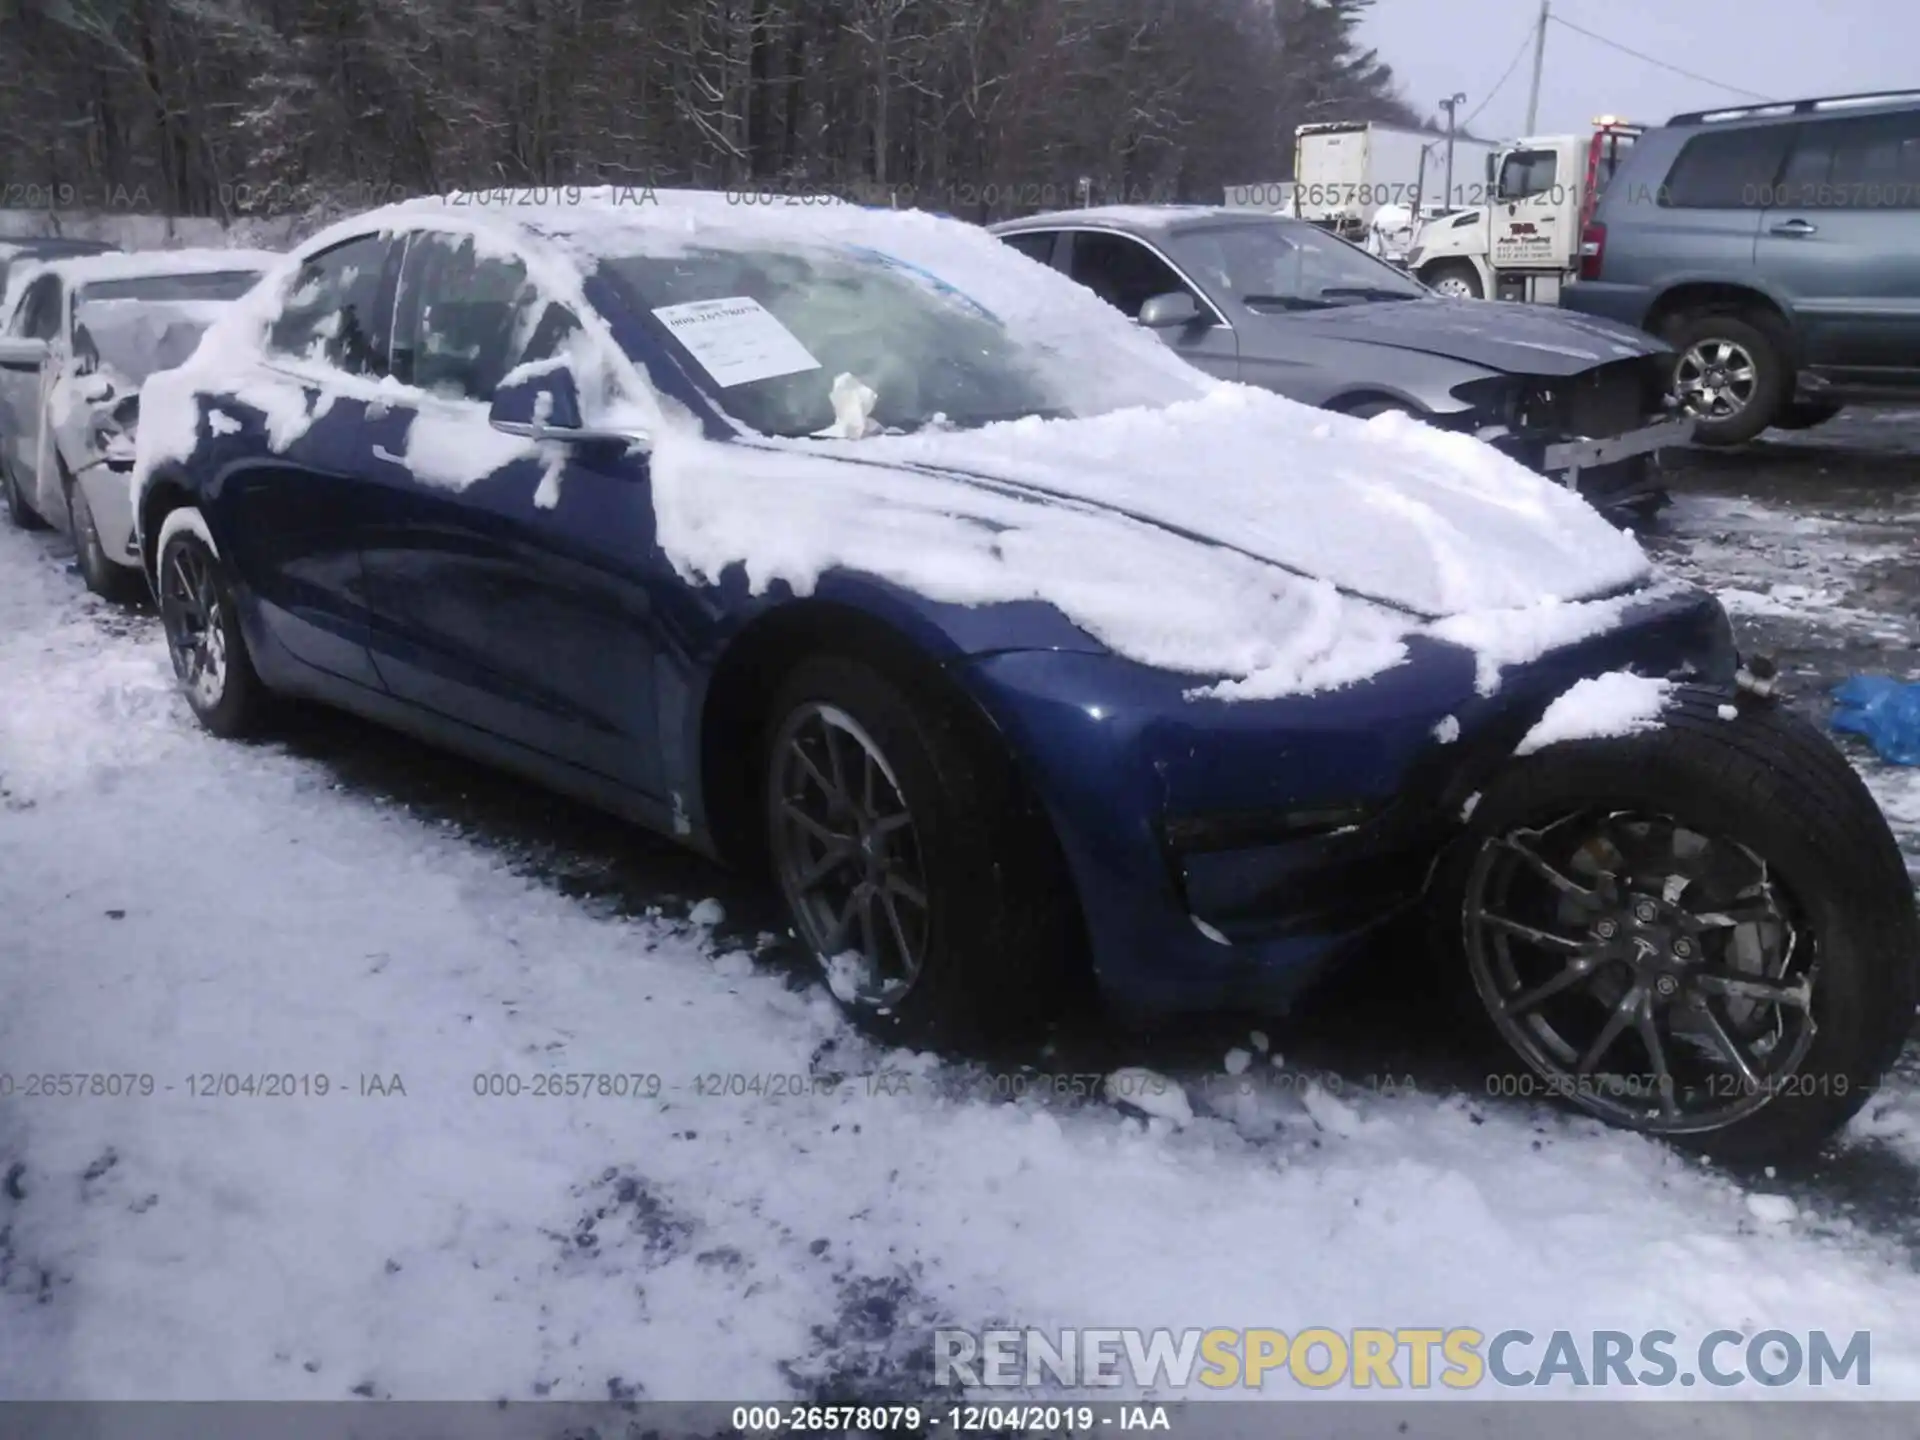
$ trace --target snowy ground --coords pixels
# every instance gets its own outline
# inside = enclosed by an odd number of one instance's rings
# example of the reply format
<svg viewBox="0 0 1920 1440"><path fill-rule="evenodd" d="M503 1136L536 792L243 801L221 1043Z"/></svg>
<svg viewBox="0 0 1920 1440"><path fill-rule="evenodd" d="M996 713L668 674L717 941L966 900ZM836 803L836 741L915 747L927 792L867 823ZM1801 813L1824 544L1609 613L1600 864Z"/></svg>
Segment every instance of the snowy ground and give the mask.
<svg viewBox="0 0 1920 1440"><path fill-rule="evenodd" d="M306 715L279 744L237 747L202 736L173 692L155 622L92 602L55 541L0 531L0 1073L152 1076L152 1093L0 1100L0 1396L84 1398L571 1398L922 1397L931 1325L1389 1327L1872 1330L1874 1398L1920 1398L1920 1075L1898 1079L1834 1152L1801 1174L1733 1176L1574 1117L1486 1095L1424 1015L1334 996L1286 1025L1213 1022L1154 1038L1070 1033L1049 1053L967 1061L874 1051L762 935L768 902L698 862L512 782L339 718ZM1919 676L1919 426L1842 418L1831 436L1690 461L1662 549L1727 597L1815 709L1826 684L1857 668ZM1149 1126L1092 1099L1033 1100L1045 1074L1088 1074L1146 1063L1185 1081L1197 1119ZM603 1075L637 1095L480 1096L475 1076ZM1867 767L1870 778L1920 866L1920 775ZM294 1097L197 1095L210 1077L289 1076Z"/></svg>

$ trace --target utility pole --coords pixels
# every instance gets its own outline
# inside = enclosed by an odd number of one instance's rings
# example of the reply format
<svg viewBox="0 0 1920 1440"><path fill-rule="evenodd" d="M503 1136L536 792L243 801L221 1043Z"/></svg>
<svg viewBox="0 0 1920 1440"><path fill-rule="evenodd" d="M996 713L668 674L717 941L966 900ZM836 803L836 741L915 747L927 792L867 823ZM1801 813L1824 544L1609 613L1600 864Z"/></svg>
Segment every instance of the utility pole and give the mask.
<svg viewBox="0 0 1920 1440"><path fill-rule="evenodd" d="M1454 185L1454 163L1457 107L1466 102L1467 96L1463 93L1456 93L1451 97L1438 102L1447 115L1446 194L1443 203L1446 208L1453 207Z"/></svg>
<svg viewBox="0 0 1920 1440"><path fill-rule="evenodd" d="M1530 137L1536 133L1537 115L1544 61L1544 52L1547 30L1551 17L1550 0L1542 0L1536 34L1530 94L1524 134Z"/></svg>

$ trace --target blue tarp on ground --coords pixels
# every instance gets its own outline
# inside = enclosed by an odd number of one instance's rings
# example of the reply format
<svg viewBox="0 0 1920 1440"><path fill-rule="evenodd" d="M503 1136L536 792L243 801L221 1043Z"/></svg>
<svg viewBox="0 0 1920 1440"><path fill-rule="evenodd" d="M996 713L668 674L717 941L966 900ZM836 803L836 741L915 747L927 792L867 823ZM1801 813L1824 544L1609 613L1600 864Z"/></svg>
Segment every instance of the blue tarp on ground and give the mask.
<svg viewBox="0 0 1920 1440"><path fill-rule="evenodd" d="M1920 765L1920 682L1903 682L1884 676L1854 676L1832 692L1837 707L1830 723L1834 730L1858 735L1868 740L1883 759L1900 765Z"/></svg>

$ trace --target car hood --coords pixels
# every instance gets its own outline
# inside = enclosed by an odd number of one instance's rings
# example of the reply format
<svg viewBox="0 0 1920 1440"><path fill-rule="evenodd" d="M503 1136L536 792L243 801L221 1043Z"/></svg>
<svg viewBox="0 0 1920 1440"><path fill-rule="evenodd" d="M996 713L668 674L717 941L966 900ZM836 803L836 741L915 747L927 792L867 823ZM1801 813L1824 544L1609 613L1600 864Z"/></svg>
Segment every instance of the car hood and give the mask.
<svg viewBox="0 0 1920 1440"><path fill-rule="evenodd" d="M1243 343L1257 348L1259 330L1284 325L1293 340L1306 333L1351 343L1371 344L1448 358L1500 373L1565 377L1611 362L1661 353L1668 347L1653 337L1609 321L1541 305L1436 297L1344 305L1333 309L1253 316L1253 335L1243 334Z"/></svg>
<svg viewBox="0 0 1920 1440"><path fill-rule="evenodd" d="M1078 544L1150 545L1156 568L1172 574L1204 568L1211 552L1263 564L1426 618L1581 599L1618 591L1651 573L1645 552L1582 500L1474 439L1391 413L1368 422L1312 409L1253 387L1224 384L1203 398L1159 410L1133 409L1082 420L1024 420L973 430L777 444L794 481L751 502L761 511L743 515L717 480L694 500L731 539L711 561L738 559L765 571L757 556L837 548L836 562L868 566L855 548L890 530L925 553L886 556L886 568L913 585L916 565L938 573L942 548L963 548L968 521L1025 527L1035 508L1070 511ZM953 520L950 532L925 520L933 510ZM1040 514L1031 523L1060 527Z"/></svg>

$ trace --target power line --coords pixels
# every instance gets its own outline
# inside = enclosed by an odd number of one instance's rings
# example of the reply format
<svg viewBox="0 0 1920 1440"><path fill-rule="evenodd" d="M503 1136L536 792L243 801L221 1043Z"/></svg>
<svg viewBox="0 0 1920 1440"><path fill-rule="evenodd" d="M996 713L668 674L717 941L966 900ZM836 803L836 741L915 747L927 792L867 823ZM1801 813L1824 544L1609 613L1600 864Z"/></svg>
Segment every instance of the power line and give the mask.
<svg viewBox="0 0 1920 1440"><path fill-rule="evenodd" d="M1470 128L1474 120L1499 93L1506 83L1510 79L1534 38L1535 26L1530 25L1512 60L1495 85L1478 107L1462 123L1461 129Z"/></svg>
<svg viewBox="0 0 1920 1440"><path fill-rule="evenodd" d="M1556 15L1550 15L1550 19L1557 24L1636 59L1681 76L1726 92L1762 102L1771 102L1774 97L1759 94L1689 71L1605 37Z"/></svg>

